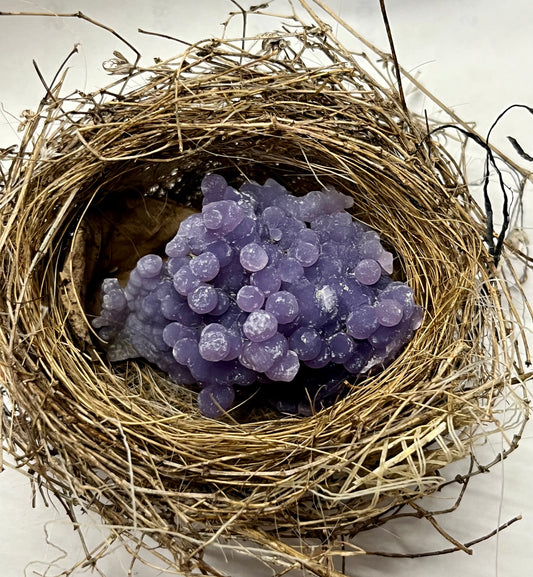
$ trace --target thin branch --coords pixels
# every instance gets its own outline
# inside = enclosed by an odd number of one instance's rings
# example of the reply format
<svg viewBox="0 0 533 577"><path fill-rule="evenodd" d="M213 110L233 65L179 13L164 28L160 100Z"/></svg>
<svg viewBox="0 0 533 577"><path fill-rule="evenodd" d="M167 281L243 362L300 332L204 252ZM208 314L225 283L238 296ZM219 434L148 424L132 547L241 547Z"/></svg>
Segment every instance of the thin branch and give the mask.
<svg viewBox="0 0 533 577"><path fill-rule="evenodd" d="M56 101L56 100L46 82L43 75L40 70L35 60L33 58L32 63L34 68L38 76L41 83L45 89L46 93L45 99L49 97L52 101Z"/></svg>
<svg viewBox="0 0 533 577"><path fill-rule="evenodd" d="M112 28L91 18L80 11L73 13L57 13L35 12L8 12L0 11L0 16L27 16L48 17L71 18L76 18L87 21L91 24L103 29L109 32L126 45L136 54L136 59L134 65L135 68L141 57L140 52L128 41Z"/></svg>
<svg viewBox="0 0 533 577"><path fill-rule="evenodd" d="M444 538L450 542L459 550L461 550L469 555L472 555L472 550L468 548L464 545L459 542L439 525L434 516L434 515L425 510L414 502L410 505L423 516L422 517L428 520L431 524Z"/></svg>
<svg viewBox="0 0 533 577"><path fill-rule="evenodd" d="M489 146L488 142L476 133L465 129L460 126L452 124L445 124L437 126L427 136L450 129L454 129L473 141L485 150L486 155L485 172L483 179L483 192L486 220L486 225L485 240L487 244L489 252L493 258L495 266L498 266L506 234L509 224L508 200L506 188L502 172L497 164L493 148ZM496 173L500 187L504 196L504 204L502 208L503 218L503 223L499 234L497 236L494 231L494 214L488 188L490 180L490 167L492 167ZM494 240L495 235L497 239L496 246Z"/></svg>
<svg viewBox="0 0 533 577"><path fill-rule="evenodd" d="M78 49L79 45L80 44L76 43L71 51L65 58L59 67L51 82L51 86L54 87L56 83L61 72L68 62L73 55L78 53Z"/></svg>
<svg viewBox="0 0 533 577"><path fill-rule="evenodd" d="M166 39L180 43L190 47L194 45L193 44L184 40L165 34L151 31L143 30L145 29L138 28L138 32L142 34L149 35Z"/></svg>
<svg viewBox="0 0 533 577"><path fill-rule="evenodd" d="M242 34L241 47L243 54L245 51L245 42L247 23L247 11L240 6L236 1L237 0L230 0L234 5L238 7L242 14L243 20Z"/></svg>
<svg viewBox="0 0 533 577"><path fill-rule="evenodd" d="M405 113L408 117L409 113L405 98L402 82L402 75L396 53L394 42L385 4L385 0L380 0L380 6L382 15L388 38L395 70L398 86L398 90L402 107Z"/></svg>
<svg viewBox="0 0 533 577"><path fill-rule="evenodd" d="M468 125L465 121L421 83L416 77L400 66L399 68L403 77L407 79L411 84L434 103L452 119L456 123L482 140L484 138ZM382 51L360 34L351 26L336 14L332 9L327 6L323 0L312 0L356 39L382 59L388 59L389 55ZM494 153L503 160L518 173L531 182L533 182L533 171L525 169L515 162L497 148L495 146L491 146Z"/></svg>
<svg viewBox="0 0 533 577"><path fill-rule="evenodd" d="M460 551L464 548L468 549L474 545L489 539L496 535L518 521L522 520L522 516L518 515L508 521L489 533L479 538L475 539L463 544L463 547L456 547L434 551L408 554L406 553L381 552L375 551L366 551L365 554L370 555L391 558L412 558L410 559L444 555Z"/></svg>

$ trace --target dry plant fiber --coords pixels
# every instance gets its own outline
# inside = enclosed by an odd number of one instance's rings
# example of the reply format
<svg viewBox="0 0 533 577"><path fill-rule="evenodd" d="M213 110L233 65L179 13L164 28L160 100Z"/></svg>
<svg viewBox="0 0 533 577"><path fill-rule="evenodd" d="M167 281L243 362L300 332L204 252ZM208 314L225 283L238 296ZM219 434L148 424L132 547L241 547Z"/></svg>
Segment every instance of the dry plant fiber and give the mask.
<svg viewBox="0 0 533 577"><path fill-rule="evenodd" d="M529 356L521 318L486 242L487 218L469 193L462 169L423 122L408 111L388 74L393 68L372 66L373 57L348 52L306 2L299 2L311 23L294 14L286 31L245 40L207 40L188 47L182 56L141 69L120 54L109 65L120 79L94 94L62 95L63 70L49 89L35 115L28 118L20 148L11 155L0 198L1 310L1 379L6 390L2 420L3 445L21 467L30 468L39 484L56 494L70 511L74 502L98 512L119 539L132 539L140 558L145 535L169 551L175 571L220 574L203 559L208 544L237 548L243 540L265 550L264 562L283 569L301 567L318 576L341 575L331 566L341 541L394 516L395 508L433 492L442 485L441 468L470 454L475 443L487 436L522 426L528 416L524 390ZM162 248L176 231L182 218L200 205L196 190L203 175L211 170L220 173L232 184L273 177L293 192L328 184L355 198L353 216L376 229L398 258L397 277L409 282L426 314L421 328L399 358L382 373L350 383L350 393L333 406L307 418L284 417L261 410L245 418L238 408L225 420L204 419L195 407L193 391L168 382L158 371L137 360L109 365L89 322L97 307L97 287L105 276L125 275L139 256Z"/></svg>

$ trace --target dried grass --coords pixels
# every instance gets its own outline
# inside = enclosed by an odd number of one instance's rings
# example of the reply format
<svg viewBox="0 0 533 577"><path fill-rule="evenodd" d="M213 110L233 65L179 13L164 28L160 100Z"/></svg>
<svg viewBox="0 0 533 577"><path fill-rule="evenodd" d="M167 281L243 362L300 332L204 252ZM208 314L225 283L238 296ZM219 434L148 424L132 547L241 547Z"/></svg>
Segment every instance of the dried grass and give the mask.
<svg viewBox="0 0 533 577"><path fill-rule="evenodd" d="M265 549L265 557L287 566L303 567L317 575L336 575L330 561L339 551L339 541L393 516L394 508L436 491L443 482L440 472L446 465L471 454L473 445L490 434L502 435L509 452L517 443L505 430L519 430L527 418L524 359L529 360L523 322L514 305L521 292L519 282L512 296L483 241L487 219L470 194L463 171L436 137L429 138L426 125L405 109L391 81L365 55L348 53L304 1L311 24L295 19L296 27L281 34L246 41L204 41L187 48L181 57L141 70L118 54L114 71L123 74L116 83L94 94L61 95L62 72L26 125L21 148L11 153L1 198L1 367L7 393L2 419L4 447L70 510L73 502L98 512L120 537L132 537L141 549L146 534L171 552L175 570L217 572L202 559L207 544L241 539ZM288 418L259 410L247 419L238 408L227 421L211 421L198 414L191 390L172 386L156 370L138 361L109 366L87 321L100 280L120 266L125 251L132 259L162 246L175 231L183 206L198 207L198 198L191 194L206 171L218 171L233 183L272 176L292 190L309 190L325 183L355 197L354 216L376 228L398 256L399 276L410 283L426 312L423 325L399 359L380 374L354 383L348 396L310 418ZM158 227L148 247L137 232L143 218L160 223L163 214L179 217ZM124 221L110 257L106 241L125 202L136 218ZM319 54L328 64L311 67ZM308 549L314 537L321 550Z"/></svg>

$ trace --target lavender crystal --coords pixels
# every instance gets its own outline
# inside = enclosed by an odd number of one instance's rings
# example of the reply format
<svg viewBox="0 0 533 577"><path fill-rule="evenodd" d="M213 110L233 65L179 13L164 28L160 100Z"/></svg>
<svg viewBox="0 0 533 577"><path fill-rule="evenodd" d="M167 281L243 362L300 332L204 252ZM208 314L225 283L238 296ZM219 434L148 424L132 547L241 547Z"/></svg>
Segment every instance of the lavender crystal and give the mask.
<svg viewBox="0 0 533 577"><path fill-rule="evenodd" d="M233 406L236 390L258 384L267 399L283 412L306 414L331 402L340 393L345 376L365 373L372 367L385 367L411 338L422 321L422 309L414 303L413 292L408 285L391 279L393 255L384 249L377 233L351 217L347 210L354 200L330 188L295 197L271 178L262 185L250 182L235 190L217 173L204 177L201 187L204 197L202 212L184 219L176 236L166 245L166 258L147 254L139 260L124 289L116 279L106 279L102 284L103 301L101 314L92 323L107 343L110 361L143 356L181 384L197 383L201 388L198 401L202 414L216 419Z"/></svg>

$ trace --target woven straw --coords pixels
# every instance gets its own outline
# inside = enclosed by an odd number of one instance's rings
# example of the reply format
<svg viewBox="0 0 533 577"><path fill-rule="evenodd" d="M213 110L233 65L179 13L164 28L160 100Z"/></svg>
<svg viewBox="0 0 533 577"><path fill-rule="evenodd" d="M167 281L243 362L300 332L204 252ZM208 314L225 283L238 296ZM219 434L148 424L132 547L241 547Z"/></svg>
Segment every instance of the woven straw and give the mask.
<svg viewBox="0 0 533 577"><path fill-rule="evenodd" d="M99 513L118 538L132 538L141 548L146 534L171 553L173 568L187 573L196 568L216 575L202 557L207 544L244 541L263 548L268 559L323 575L337 575L330 562L340 542L392 515L394 508L435 491L443 482L441 468L470 454L476 441L524 423L527 413L522 384L527 376L521 360L528 357L521 317L514 306L521 293L517 278L513 297L485 243L487 219L471 196L461 168L422 121L407 111L386 72L371 66L372 58L347 52L304 1L311 24L296 19L291 31L242 41L204 41L187 48L183 56L141 70L119 55L112 65L121 78L110 87L91 95L61 95L62 75L27 123L20 149L12 155L1 198L1 369L7 392L3 415L4 446L20 464L31 468L39 482L69 506L74 502ZM199 208L198 184L207 171L222 173L232 185L273 177L290 190L302 193L327 184L355 198L353 216L378 230L386 246L395 253L396 278L409 282L425 312L423 324L399 358L380 374L349 382L350 393L335 405L307 418L283 417L266 409L237 408L219 422L202 417L195 405L195 391L176 385L140 359L110 365L89 322L97 310L97 288L104 276L126 274L140 255L163 249L185 215ZM319 554L305 545L321 543Z"/></svg>

